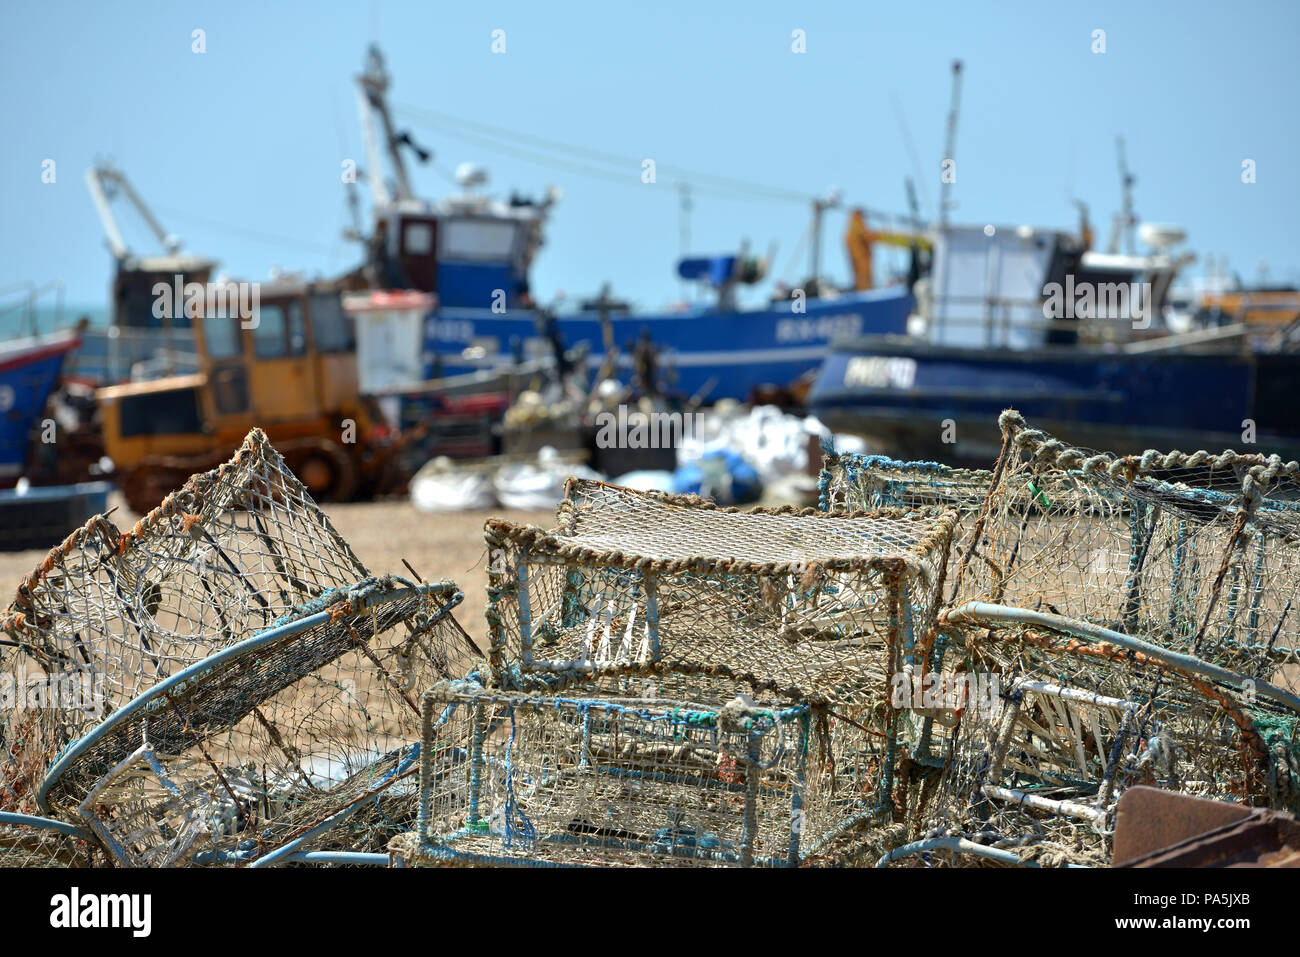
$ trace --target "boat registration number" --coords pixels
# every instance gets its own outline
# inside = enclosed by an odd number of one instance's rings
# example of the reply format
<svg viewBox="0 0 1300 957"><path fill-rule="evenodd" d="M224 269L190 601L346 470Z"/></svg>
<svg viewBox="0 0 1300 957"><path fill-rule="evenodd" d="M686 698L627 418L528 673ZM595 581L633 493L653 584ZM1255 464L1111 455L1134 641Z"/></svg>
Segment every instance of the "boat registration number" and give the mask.
<svg viewBox="0 0 1300 957"><path fill-rule="evenodd" d="M430 337L436 341L458 343L467 342L474 337L474 324L467 320L436 319L428 321L428 329Z"/></svg>
<svg viewBox="0 0 1300 957"><path fill-rule="evenodd" d="M907 389L914 386L916 378L917 364L915 359L904 357L859 357L851 357L846 365L843 382L845 386L854 387Z"/></svg>
<svg viewBox="0 0 1300 957"><path fill-rule="evenodd" d="M830 341L839 338L855 337L862 334L863 322L861 316L856 314L844 314L814 318L792 319L782 319L777 322L775 333L777 341L781 343L823 340Z"/></svg>

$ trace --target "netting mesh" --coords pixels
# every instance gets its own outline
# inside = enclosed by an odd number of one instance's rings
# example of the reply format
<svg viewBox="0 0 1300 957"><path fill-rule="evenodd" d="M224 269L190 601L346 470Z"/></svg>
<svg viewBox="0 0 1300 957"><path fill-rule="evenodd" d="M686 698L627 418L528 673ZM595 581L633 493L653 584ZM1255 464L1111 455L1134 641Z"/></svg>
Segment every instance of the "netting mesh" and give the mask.
<svg viewBox="0 0 1300 957"><path fill-rule="evenodd" d="M454 584L371 576L256 430L229 464L193 479L125 534L101 515L64 541L23 584L4 618L0 665L45 689L0 721L0 863L164 865L297 862L309 851L385 852L424 864L572 865L1105 864L1118 796L1135 783L1300 812L1300 667L1294 591L1300 546L1300 465L1258 455L1161 452L1121 458L1068 446L1004 412L1004 451L989 473L829 452L821 478L821 510L719 508L701 500L571 479L554 530L487 521L489 660L484 664L450 612L462 597ZM956 688L961 694L917 695L920 687Z"/></svg>
<svg viewBox="0 0 1300 957"><path fill-rule="evenodd" d="M1002 691L990 706L965 708L939 734L938 759L925 769L933 782L915 821L907 863L1023 861L1094 864L1107 861L1115 803L1125 787L1138 782L1218 799L1293 809L1300 794L1293 755L1299 698L1294 694L1293 642L1281 642L1291 603L1291 545L1287 531L1295 465L1259 455L1155 453L1122 458L1067 446L1009 412L1003 414L1004 449L989 479L986 501L966 514L970 529L954 551L950 607L940 618L936 645L917 658L933 669L945 658L957 668L996 676ZM960 849L945 842L965 838Z"/></svg>
<svg viewBox="0 0 1300 957"><path fill-rule="evenodd" d="M486 526L489 549L489 631L492 667L499 676L514 666L526 672L624 673L659 664L748 681L756 690L785 695L797 700L867 709L881 698L887 677L932 625L956 512L895 509L841 516L806 510L723 510L693 498L636 492L596 482L572 481L561 507L559 527L551 532L490 519Z"/></svg>
<svg viewBox="0 0 1300 957"><path fill-rule="evenodd" d="M955 526L951 555L963 554L970 529L968 517L979 509L987 496L992 473L986 471L957 469L933 462L893 460L887 456L837 452L828 444L823 450L823 464L819 479L819 508L828 514L896 508L939 507L956 510L963 519Z"/></svg>
<svg viewBox="0 0 1300 957"><path fill-rule="evenodd" d="M87 834L56 820L8 812L0 812L0 868L75 867L93 866L98 862L94 840Z"/></svg>
<svg viewBox="0 0 1300 957"><path fill-rule="evenodd" d="M1133 784L1161 787L1221 800L1292 807L1298 795L1292 762L1271 752L1281 727L1288 746L1294 731L1290 721L1246 705L1232 692L1138 652L1043 629L982 629L972 644L971 666L998 676L999 694L987 701L970 703L951 723L938 750L942 760L933 794L927 800L911 837L974 836L986 846L1013 850L1020 860L1094 865L1107 863L1115 806L1124 789Z"/></svg>
<svg viewBox="0 0 1300 957"><path fill-rule="evenodd" d="M426 730L422 746L420 831L394 846L407 860L443 864L728 866L791 866L810 860L831 862L861 841L880 816L873 794L881 771L881 754L869 734L814 712L809 706L756 703L742 695L721 701L736 686L710 679L710 699L670 699L659 686L641 696L600 689L592 684L538 697L484 688L472 682L446 682L425 697Z"/></svg>
<svg viewBox="0 0 1300 957"><path fill-rule="evenodd" d="M908 843L883 857L907 864L1106 863L1115 804L1124 789L1137 782L1219 799L1295 810L1300 791L1294 754L1299 710L1292 618L1297 465L1262 455L1157 453L1119 457L1067 446L1008 412L1001 419L1006 444L993 472L964 472L929 463L901 463L875 456L828 456L822 476L822 506L832 510L892 504L943 503L963 514L949 564L948 602L929 638L910 656L908 682L974 674L994 679L997 695L954 708L909 707L895 798Z"/></svg>
<svg viewBox="0 0 1300 957"><path fill-rule="evenodd" d="M637 492L597 482L570 481L554 531L488 521L490 688L436 699L448 710L426 741L424 755L452 754L447 767L430 779L429 796L440 824L407 848L422 847L421 857L457 862L522 858L528 862L829 863L856 859L891 842L910 783L897 780L900 757L921 728L891 702L889 679L931 641L957 510L931 507L879 509L836 515L797 509L721 509L696 498ZM647 750L605 750L609 765L577 776L602 828L618 826L625 842L617 847L574 836L569 819L547 819L547 853L513 854L514 830L478 824L465 790L474 765L466 756L482 727L473 723L486 707L499 721L504 707L520 730L512 744L490 734L533 779L583 750L573 712L602 715L602 741L659 742ZM724 732L737 707L801 716L798 736L779 719L764 726L783 758L769 767L759 760L748 805L741 787L748 753ZM707 855L663 843L690 808L709 808L714 815L689 825L689 834L710 834ZM568 773L543 786L546 805L571 816ZM628 773L672 785L641 808L641 792L627 787ZM771 835L746 828L742 811L761 798L763 827L777 827ZM700 727L680 726L673 714L712 714ZM793 787L799 795L793 844L789 817ZM711 754L723 771L701 764L700 754ZM441 805L439 787L459 782ZM739 706L752 694L768 704Z"/></svg>
<svg viewBox="0 0 1300 957"><path fill-rule="evenodd" d="M131 530L123 534L103 515L68 537L22 585L3 623L25 668L49 677L70 673L87 675L96 690L91 706L27 708L11 712L5 724L4 806L20 810L35 807L87 824L117 863L135 865L252 861L289 845L382 850L388 836L411 825L421 689L467 669L473 647L449 613L461 596L451 582L424 584L369 574L259 431L252 432L231 463L192 478Z"/></svg>
<svg viewBox="0 0 1300 957"><path fill-rule="evenodd" d="M1300 507L1295 478L1299 465L1260 455L1147 452L1140 456L1119 457L1072 447L1027 426L1015 413L1002 416L1005 439L996 482L977 521L978 545L961 552L953 584L959 600L978 599L1049 612L1097 624L1226 666L1253 678L1286 683L1298 673L1296 615L1292 604L1300 561L1293 531Z"/></svg>
<svg viewBox="0 0 1300 957"><path fill-rule="evenodd" d="M911 508L928 505L937 505L955 508L963 514L976 510L983 504L993 474L987 471L955 469L939 463L915 461L897 461L886 456L836 452L831 448L825 448L819 483L819 507L826 512L848 512L893 507Z"/></svg>

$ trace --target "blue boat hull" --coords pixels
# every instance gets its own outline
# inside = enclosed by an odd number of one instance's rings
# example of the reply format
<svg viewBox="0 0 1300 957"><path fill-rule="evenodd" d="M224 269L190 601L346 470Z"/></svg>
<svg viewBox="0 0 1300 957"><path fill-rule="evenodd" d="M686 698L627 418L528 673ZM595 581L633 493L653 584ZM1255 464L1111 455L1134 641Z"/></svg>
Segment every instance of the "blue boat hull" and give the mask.
<svg viewBox="0 0 1300 957"><path fill-rule="evenodd" d="M833 428L861 433L900 455L988 463L1001 442L995 421L1001 409L1016 407L1032 425L1063 436L1075 444L1127 454L1150 448L1249 449L1243 439L1246 419L1254 422L1258 449L1300 458L1300 418L1288 396L1300 367L1300 356L1236 354L1127 354L1071 347L1018 351L979 350L928 345L882 336L837 344L818 375L809 398L813 411Z"/></svg>
<svg viewBox="0 0 1300 957"><path fill-rule="evenodd" d="M78 344L75 336L69 334L0 343L0 485L12 485L23 470L32 427L38 417L44 413L47 401L58 381L67 353Z"/></svg>
<svg viewBox="0 0 1300 957"><path fill-rule="evenodd" d="M611 320L624 376L630 370L636 345L645 330L658 351L660 369L671 370L670 391L688 396L705 391L709 400L724 398L746 399L757 385L787 385L818 367L827 354L832 340L848 335L903 333L913 305L912 295L902 286L845 295L832 300L807 300L805 312L795 313L788 302L766 309L738 312L700 312L615 316ZM488 310L444 307L431 314L426 321L426 377L435 378L478 370L513 361L536 349L538 337L535 313L514 311L501 316ZM585 341L591 346L590 363L595 368L603 359L603 332L597 315L558 316L557 328L566 349Z"/></svg>

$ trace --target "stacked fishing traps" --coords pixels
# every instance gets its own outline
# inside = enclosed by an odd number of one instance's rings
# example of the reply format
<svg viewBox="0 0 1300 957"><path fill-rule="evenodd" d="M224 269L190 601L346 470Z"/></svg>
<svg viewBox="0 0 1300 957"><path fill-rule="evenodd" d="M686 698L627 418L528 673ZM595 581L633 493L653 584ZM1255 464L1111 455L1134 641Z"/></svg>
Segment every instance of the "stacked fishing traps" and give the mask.
<svg viewBox="0 0 1300 957"><path fill-rule="evenodd" d="M947 687L953 674L993 675L999 694L923 718L936 723L908 764L925 782L906 843L881 860L915 864L980 861L1105 864L1116 802L1127 785L1141 783L1237 802L1295 810L1300 799L1300 778L1294 756L1300 704L1292 606L1296 569L1297 465L1259 455L1160 452L1122 458L1067 446L1008 412L1002 415L1003 451L976 506L955 471L917 463L869 462L850 456L832 459L822 485L847 500L880 494L882 489L963 506L965 528L953 550L945 610L919 659L932 683Z"/></svg>
<svg viewBox="0 0 1300 957"><path fill-rule="evenodd" d="M1139 783L1255 806L1300 812L1300 608L1300 464L1260 455L1168 452L1119 457L1069 446L1004 412L1002 453L990 472L827 452L819 510L719 508L703 500L570 479L554 530L487 521L489 650L485 660L451 614L462 597L454 584L372 576L257 430L224 467L193 478L129 531L100 515L67 538L22 584L0 623L2 673L22 676L23 706L6 708L0 726L0 865L481 864L512 866L1088 865L1108 863L1116 801Z"/></svg>
<svg viewBox="0 0 1300 957"><path fill-rule="evenodd" d="M788 865L849 860L878 845L894 827L894 774L903 745L888 683L933 624L957 512L891 509L836 515L790 509L725 510L697 498L637 492L597 482L571 480L554 531L490 520L485 528L489 551L489 666L476 682L442 683L425 696L426 731L421 748L420 828L397 847L405 859L428 862L561 864L600 863Z"/></svg>
<svg viewBox="0 0 1300 957"><path fill-rule="evenodd" d="M382 853L389 838L414 823L420 692L441 678L464 673L472 647L450 614L461 596L451 582L423 584L369 574L259 430L253 430L231 462L192 479L126 533L100 515L67 538L21 586L2 623L12 647L4 665L53 681L68 676L92 693L77 706L10 710L0 735L4 768L0 808L13 816L8 827L43 836L42 847L57 861L89 837L118 866L257 863ZM6 841L0 833L0 854L23 853L33 841Z"/></svg>

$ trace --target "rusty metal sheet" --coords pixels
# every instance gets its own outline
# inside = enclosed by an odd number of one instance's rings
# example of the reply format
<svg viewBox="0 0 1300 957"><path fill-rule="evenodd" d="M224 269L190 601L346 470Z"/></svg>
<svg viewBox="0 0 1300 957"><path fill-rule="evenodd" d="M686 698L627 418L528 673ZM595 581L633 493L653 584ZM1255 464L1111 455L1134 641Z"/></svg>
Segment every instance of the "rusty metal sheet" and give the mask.
<svg viewBox="0 0 1300 957"><path fill-rule="evenodd" d="M1252 808L1198 798L1183 794L1145 786L1134 786L1125 791L1118 802L1111 866L1123 866L1129 861L1241 820L1252 813Z"/></svg>
<svg viewBox="0 0 1300 957"><path fill-rule="evenodd" d="M1300 867L1300 825L1293 816L1275 811L1213 801L1147 787L1133 787L1122 796L1117 809L1112 865L1118 867Z"/></svg>

